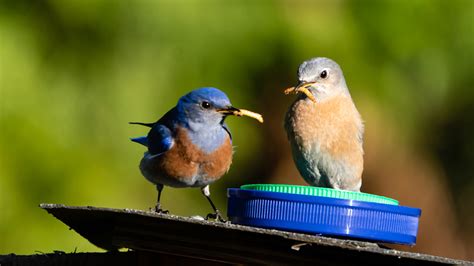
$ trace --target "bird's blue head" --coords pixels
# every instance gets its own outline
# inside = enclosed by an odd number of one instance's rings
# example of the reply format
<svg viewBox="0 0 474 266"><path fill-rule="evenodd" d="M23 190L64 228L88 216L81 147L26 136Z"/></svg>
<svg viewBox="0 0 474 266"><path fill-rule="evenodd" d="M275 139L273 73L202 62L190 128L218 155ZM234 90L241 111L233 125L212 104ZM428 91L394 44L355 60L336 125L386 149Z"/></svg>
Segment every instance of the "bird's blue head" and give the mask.
<svg viewBox="0 0 474 266"><path fill-rule="evenodd" d="M179 99L177 106L178 111L183 122L192 127L196 124L203 124L208 126L212 126L222 124L226 116L240 111L239 109L232 107L230 100L225 93L216 88L208 87L193 90Z"/></svg>
<svg viewBox="0 0 474 266"><path fill-rule="evenodd" d="M224 122L226 115L244 116L249 116L263 123L263 119L261 115L244 109L239 109L232 106L230 101L226 94L218 89L210 87L205 87L194 90L183 96L179 100L175 108L170 112L155 123L146 123L134 122L131 124L138 124L151 127L154 127L162 122L166 122L166 126L172 124L172 128L184 126L188 130L188 134L194 144L206 152L210 152L215 150L231 134ZM140 138L132 140L148 146L149 138Z"/></svg>

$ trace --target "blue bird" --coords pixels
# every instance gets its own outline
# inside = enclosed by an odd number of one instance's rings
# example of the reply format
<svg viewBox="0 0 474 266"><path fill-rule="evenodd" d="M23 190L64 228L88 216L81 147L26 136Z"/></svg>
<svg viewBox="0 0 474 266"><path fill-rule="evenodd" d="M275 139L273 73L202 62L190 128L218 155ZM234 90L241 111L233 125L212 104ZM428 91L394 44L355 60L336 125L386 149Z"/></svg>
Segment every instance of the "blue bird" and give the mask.
<svg viewBox="0 0 474 266"><path fill-rule="evenodd" d="M209 202L214 211L213 215L209 214L207 218L224 220L210 197L209 185L221 178L229 170L232 160L233 150L231 133L224 121L228 115L249 116L263 122L262 116L246 110L233 107L227 95L218 89L209 87L205 87L193 91L181 97L175 107L170 110L155 123L129 122L133 124L143 125L152 128L146 137L131 138L131 140L145 146L149 149L144 154L139 167L144 177L156 186L158 193L157 203L155 210L160 213L168 213L161 208L160 200L163 187L168 186L177 188L194 187L200 187L202 192Z"/></svg>

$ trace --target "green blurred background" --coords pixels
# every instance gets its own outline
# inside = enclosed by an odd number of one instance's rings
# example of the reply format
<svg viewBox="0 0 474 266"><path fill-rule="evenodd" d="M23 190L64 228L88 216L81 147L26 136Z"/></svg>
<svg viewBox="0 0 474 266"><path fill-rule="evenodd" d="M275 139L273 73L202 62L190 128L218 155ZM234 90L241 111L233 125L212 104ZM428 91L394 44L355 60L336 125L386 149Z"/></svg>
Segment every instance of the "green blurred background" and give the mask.
<svg viewBox="0 0 474 266"><path fill-rule="evenodd" d="M421 207L423 211L417 246L399 248L464 259L474 259L474 55L474 1L422 1L164 1L62 0L40 1L0 0L0 254L14 253L31 254L56 250L81 252L99 250L38 207L41 202L125 208L147 209L153 206L156 197L155 188L141 176L137 165L145 149L127 138L146 134L146 128L128 125L128 121L153 122L175 104L179 96L197 87L214 86L224 90L235 105L262 113L267 121L262 126L251 119L230 117L227 121L233 132L236 151L230 172L210 188L217 204L225 212L226 188L248 183L265 182L303 184L293 164L282 125L284 111L295 98L283 95L283 89L296 83L296 68L304 60L317 56L333 57L343 69L354 100L366 123L365 148L366 152L363 191L398 198L403 205ZM164 206L176 215L206 215L210 208L198 189L166 189L162 197Z"/></svg>

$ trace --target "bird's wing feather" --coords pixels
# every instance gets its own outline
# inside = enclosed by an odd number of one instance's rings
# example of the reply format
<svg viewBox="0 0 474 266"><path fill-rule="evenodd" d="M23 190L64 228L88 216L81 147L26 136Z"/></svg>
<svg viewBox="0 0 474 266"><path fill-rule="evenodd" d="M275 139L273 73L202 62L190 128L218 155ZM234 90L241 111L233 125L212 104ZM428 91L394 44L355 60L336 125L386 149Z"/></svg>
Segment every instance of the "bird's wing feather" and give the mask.
<svg viewBox="0 0 474 266"><path fill-rule="evenodd" d="M171 129L177 121L176 120L179 115L178 111L176 107L175 107L171 109L156 122L155 124L159 124L164 125Z"/></svg>
<svg viewBox="0 0 474 266"><path fill-rule="evenodd" d="M153 156L158 156L172 148L174 144L173 132L172 131L177 121L176 120L177 116L178 116L176 108L172 108L162 117L157 121L148 134L147 138L148 140L148 147L149 153Z"/></svg>
<svg viewBox="0 0 474 266"><path fill-rule="evenodd" d="M158 156L172 148L174 144L173 136L171 131L166 125L160 124L155 124L152 128L148 134L147 139L149 153L154 156Z"/></svg>
<svg viewBox="0 0 474 266"><path fill-rule="evenodd" d="M131 140L147 147L150 155L155 157L160 155L172 148L174 144L172 129L176 121L175 121L174 117L176 117L176 108L172 108L171 110L167 112L164 116L154 123L142 123L134 122L131 124L138 124L147 126L151 127L151 128L147 136L139 137L135 138L131 138Z"/></svg>
<svg viewBox="0 0 474 266"><path fill-rule="evenodd" d="M153 156L157 156L162 154L172 148L174 142L173 137L171 131L168 127L159 124L155 124L150 131L147 136L138 137L134 138L131 138L131 141L136 142L145 146L148 147L149 153Z"/></svg>

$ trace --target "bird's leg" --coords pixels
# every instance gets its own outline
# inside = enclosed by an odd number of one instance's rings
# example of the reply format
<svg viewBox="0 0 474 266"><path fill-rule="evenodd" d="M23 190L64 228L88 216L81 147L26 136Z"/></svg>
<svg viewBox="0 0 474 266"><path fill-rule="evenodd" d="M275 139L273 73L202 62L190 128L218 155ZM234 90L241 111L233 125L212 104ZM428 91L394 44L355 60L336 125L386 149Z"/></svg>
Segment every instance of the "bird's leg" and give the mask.
<svg viewBox="0 0 474 266"><path fill-rule="evenodd" d="M158 193L157 202L155 208L155 212L164 214L168 214L169 212L170 211L166 210L161 209L161 205L160 200L162 191L164 186L162 185L164 184L157 184L156 186Z"/></svg>
<svg viewBox="0 0 474 266"><path fill-rule="evenodd" d="M203 187L202 186L201 190L204 196L206 197L214 211L214 213L208 214L206 218L207 219L213 219L217 220L221 222L226 222L226 221L222 216L219 211L211 200L210 195L209 185L207 185Z"/></svg>

